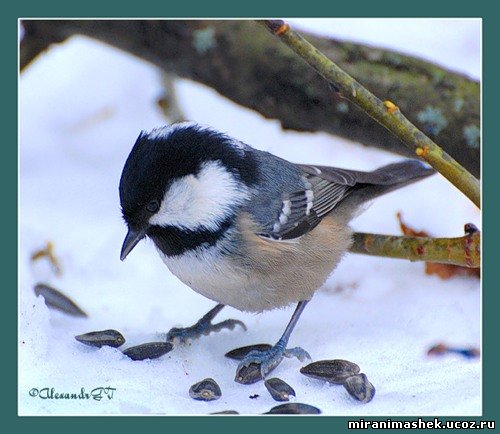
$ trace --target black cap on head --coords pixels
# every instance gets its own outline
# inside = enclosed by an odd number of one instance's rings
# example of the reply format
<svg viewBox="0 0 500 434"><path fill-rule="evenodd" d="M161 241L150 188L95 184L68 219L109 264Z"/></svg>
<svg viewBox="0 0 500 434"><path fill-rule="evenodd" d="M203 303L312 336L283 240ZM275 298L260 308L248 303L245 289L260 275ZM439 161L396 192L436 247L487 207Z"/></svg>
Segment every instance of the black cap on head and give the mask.
<svg viewBox="0 0 500 434"><path fill-rule="evenodd" d="M244 182L249 186L256 181L256 168L251 153L245 152L242 147L238 147L233 139L220 132L193 124L180 123L148 132L141 132L128 157L121 176L119 188L121 206L124 219L129 226L139 228L149 217L146 207L152 200L160 203L169 185L175 180L187 175L196 175L199 171L202 164L208 161L220 161L230 171L236 174Z"/></svg>

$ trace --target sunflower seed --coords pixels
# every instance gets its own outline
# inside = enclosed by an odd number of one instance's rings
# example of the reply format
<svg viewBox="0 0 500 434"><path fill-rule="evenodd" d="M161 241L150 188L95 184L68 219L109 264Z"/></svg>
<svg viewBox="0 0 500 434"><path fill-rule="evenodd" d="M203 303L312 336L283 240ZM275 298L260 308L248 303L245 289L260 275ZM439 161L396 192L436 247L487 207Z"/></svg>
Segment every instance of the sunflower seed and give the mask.
<svg viewBox="0 0 500 434"><path fill-rule="evenodd" d="M260 366L260 364L255 363L251 363L247 366L238 367L235 378L235 381L241 384L252 384L262 380L262 376Z"/></svg>
<svg viewBox="0 0 500 434"><path fill-rule="evenodd" d="M345 379L359 373L360 369L358 365L350 361L339 359L333 360L324 360L311 363L300 369L301 373L307 376L318 379L327 381L334 384L344 384Z"/></svg>
<svg viewBox="0 0 500 434"><path fill-rule="evenodd" d="M222 395L221 389L214 379L210 378L207 378L191 386L189 393L190 397L197 400L210 401L219 399Z"/></svg>
<svg viewBox="0 0 500 434"><path fill-rule="evenodd" d="M274 400L279 401L289 401L291 395L296 396L294 389L284 381L278 378L272 378L265 381L265 386L270 393Z"/></svg>
<svg viewBox="0 0 500 434"><path fill-rule="evenodd" d="M282 404L274 407L269 411L263 414L319 414L322 412L317 408L308 404L296 403L285 403L287 404Z"/></svg>
<svg viewBox="0 0 500 434"><path fill-rule="evenodd" d="M80 342L87 345L97 347L108 346L116 348L120 346L125 343L125 339L121 333L112 329L108 329L110 330L96 331L87 333L75 336L75 339Z"/></svg>
<svg viewBox="0 0 500 434"><path fill-rule="evenodd" d="M136 346L127 348L123 352L126 356L135 361L138 361L146 359L153 359L158 358L169 352L173 349L173 345L171 343L163 342L149 342L151 343L146 343Z"/></svg>
<svg viewBox="0 0 500 434"><path fill-rule="evenodd" d="M266 351L272 348L272 345L266 344L257 344L253 345L237 348L226 353L225 356L231 359L238 360L243 360L244 357L250 352L254 350L262 351Z"/></svg>
<svg viewBox="0 0 500 434"><path fill-rule="evenodd" d="M219 412L209 413L212 415L228 415L239 414L239 412L234 410L224 410Z"/></svg>
<svg viewBox="0 0 500 434"><path fill-rule="evenodd" d="M363 373L355 375L345 378L344 386L351 396L360 401L366 403L370 402L373 398L375 394L375 389L373 385L369 382L367 376Z"/></svg>
<svg viewBox="0 0 500 434"><path fill-rule="evenodd" d="M34 286L34 291L37 296L41 295L44 299L46 305L50 308L56 309L65 313L72 316L79 317L87 317L88 315L74 302L68 297L56 289L48 285L41 283Z"/></svg>

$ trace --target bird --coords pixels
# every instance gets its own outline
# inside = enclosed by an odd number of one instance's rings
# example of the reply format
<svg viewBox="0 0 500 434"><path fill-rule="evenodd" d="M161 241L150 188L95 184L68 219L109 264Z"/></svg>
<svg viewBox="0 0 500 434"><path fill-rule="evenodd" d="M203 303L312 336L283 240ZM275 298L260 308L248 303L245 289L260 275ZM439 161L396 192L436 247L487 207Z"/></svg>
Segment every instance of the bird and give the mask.
<svg viewBox="0 0 500 434"><path fill-rule="evenodd" d="M124 260L141 240L147 237L152 240L161 258L172 274L193 290L217 303L215 307L191 327L170 329L166 340L184 342L225 328L246 327L241 321L230 319L217 324L211 322L224 306L257 313L296 304L296 308L280 339L270 349L250 351L238 365L236 381L242 381L241 371L256 363L262 379L286 357L295 357L302 361L311 357L302 347L287 348L290 336L307 304L333 271L353 242L349 221L365 209L363 204L379 196L432 175L435 171L419 160L407 160L387 165L370 172L307 164L293 163L267 152L255 148L214 129L191 122L181 122L160 127L140 133L127 158L120 178L119 193L122 215L128 229L119 258Z"/></svg>

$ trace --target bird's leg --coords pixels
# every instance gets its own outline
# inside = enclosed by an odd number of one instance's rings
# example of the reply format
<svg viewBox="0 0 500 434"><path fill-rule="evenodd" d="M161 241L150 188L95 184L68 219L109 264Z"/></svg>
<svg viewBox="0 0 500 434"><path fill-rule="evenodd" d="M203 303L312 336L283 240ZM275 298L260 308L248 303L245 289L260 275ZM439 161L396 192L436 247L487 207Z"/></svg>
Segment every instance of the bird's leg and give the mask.
<svg viewBox="0 0 500 434"><path fill-rule="evenodd" d="M242 360L238 366L236 373L235 381L240 383L247 384L258 380L247 381L241 373L252 364L259 365L260 371L260 376L262 379L271 371L279 365L284 357L292 358L297 357L301 362L311 358L309 354L303 349L298 347L287 349L289 338L301 314L308 302L308 300L299 302L282 336L274 346L268 350L263 351L257 350L252 351Z"/></svg>
<svg viewBox="0 0 500 434"><path fill-rule="evenodd" d="M217 314L224 308L224 304L218 304L206 314L196 323L190 327L182 328L173 328L167 333L166 342L172 342L176 340L182 343L186 343L203 335L207 335L213 332L217 332L223 329L228 329L233 330L236 325L241 326L246 332L246 327L244 323L238 320L228 319L216 324L212 324L212 321Z"/></svg>

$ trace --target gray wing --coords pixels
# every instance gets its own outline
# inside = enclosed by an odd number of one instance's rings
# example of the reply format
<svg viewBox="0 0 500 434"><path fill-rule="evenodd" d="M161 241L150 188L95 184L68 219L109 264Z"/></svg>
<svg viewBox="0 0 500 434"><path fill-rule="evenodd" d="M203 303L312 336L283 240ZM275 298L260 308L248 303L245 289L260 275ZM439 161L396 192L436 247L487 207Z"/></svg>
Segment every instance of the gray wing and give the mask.
<svg viewBox="0 0 500 434"><path fill-rule="evenodd" d="M302 236L311 230L331 211L348 196L351 206L357 206L376 197L434 174L434 170L416 160L408 160L381 167L371 172L366 172L314 165L293 165L301 172L304 186L301 190L283 194L283 201L277 214L271 224L264 225L265 229L261 235L272 239L281 240L293 239Z"/></svg>
<svg viewBox="0 0 500 434"><path fill-rule="evenodd" d="M295 165L303 174L305 189L284 194L281 207L274 220L264 227L261 236L277 240L288 240L299 237L310 231L343 199L351 192L358 181L357 172L328 167L304 165Z"/></svg>

